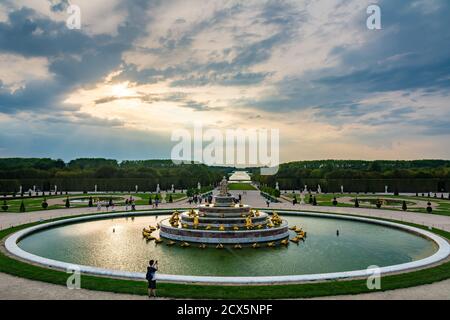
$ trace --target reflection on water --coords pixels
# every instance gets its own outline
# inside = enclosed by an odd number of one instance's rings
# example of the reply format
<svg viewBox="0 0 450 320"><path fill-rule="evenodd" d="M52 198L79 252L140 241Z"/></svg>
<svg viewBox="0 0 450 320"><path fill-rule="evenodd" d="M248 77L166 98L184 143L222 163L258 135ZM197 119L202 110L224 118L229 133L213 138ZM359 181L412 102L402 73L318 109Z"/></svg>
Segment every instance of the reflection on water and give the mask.
<svg viewBox="0 0 450 320"><path fill-rule="evenodd" d="M308 234L307 240L297 245L292 243L287 247L233 250L228 248L221 250L214 249L184 248L144 241L141 232L143 227L154 224L168 216L145 216L147 217L121 218L80 223L46 230L32 235L22 240L19 245L23 250L45 257L67 262L113 269L144 272L149 259L158 259L161 273L177 274L231 276L255 276L324 273L364 269L371 265L383 266L404 263L430 256L437 250L437 246L431 241L403 231L365 223L335 219L307 217L285 217L291 225L301 226ZM336 230L341 234L336 237ZM153 234L158 236L158 231Z"/></svg>

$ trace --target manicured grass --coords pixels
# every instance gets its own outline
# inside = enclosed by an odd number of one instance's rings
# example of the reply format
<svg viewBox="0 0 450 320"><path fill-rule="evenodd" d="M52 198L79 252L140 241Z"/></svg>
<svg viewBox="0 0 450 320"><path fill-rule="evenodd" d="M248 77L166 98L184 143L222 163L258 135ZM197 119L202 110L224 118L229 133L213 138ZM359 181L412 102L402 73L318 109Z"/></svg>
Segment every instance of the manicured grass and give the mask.
<svg viewBox="0 0 450 320"><path fill-rule="evenodd" d="M352 280L348 281L334 281L319 283L314 283L279 285L235 286L177 284L169 283L158 283L158 294L163 297L184 298L236 299L262 299L285 298L303 298L334 295L367 293L365 292L375 292L367 288L365 280ZM407 273L382 277L380 291L417 286L444 280L450 278L450 261L435 267ZM25 278L62 285L66 285L68 274L62 272L28 264L11 258L0 252L0 272L6 273ZM142 281L123 280L84 275L80 278L82 288L93 290L142 295L146 295L146 283ZM33 223L0 231L0 239L21 229L38 224ZM434 229L432 231L450 240L450 232ZM407 223L403 223L424 229L425 227Z"/></svg>
<svg viewBox="0 0 450 320"><path fill-rule="evenodd" d="M256 188L252 185L248 183L232 183L228 184L228 189L231 190L256 190Z"/></svg>
<svg viewBox="0 0 450 320"><path fill-rule="evenodd" d="M5 212L16 213L20 212L21 201L23 200L25 206L26 212L43 211L42 204L44 197L32 198L25 197L22 199L18 199L6 201L9 207L7 211L3 211L1 208L3 201L0 197L0 212ZM118 197L122 196L127 197L131 196L141 198L136 201L136 205L148 205L150 195L154 201L157 194L141 193L112 193L110 194L71 194L67 196L70 198L89 198L91 195L94 201L98 197ZM49 205L46 210L59 209L65 208L65 203L66 195L59 195L55 196L44 196L48 200L57 198L62 200L57 204ZM171 193L173 202L187 195L184 193ZM71 202L71 208L77 208L88 207L87 203L77 203ZM120 201L114 200L115 205L123 205L125 201ZM163 195L160 196L164 199Z"/></svg>
<svg viewBox="0 0 450 320"><path fill-rule="evenodd" d="M340 201L340 198L347 197L353 198L357 197L363 199L381 199L386 198L402 200L406 200L407 202L422 201L430 201L439 205L433 210L432 214L443 215L450 216L450 201L445 199L435 198L408 196L381 195L365 194L343 194L338 193L334 194L322 194L316 195L317 206L333 206L332 201L335 196L338 202L337 207L354 207L354 205ZM412 212L427 213L425 206L424 208L408 208L407 212ZM394 207L381 207L381 209L385 209L397 211L402 211L401 205ZM360 208L376 208L376 205L369 205L363 202L360 202ZM290 193L282 193L281 195L292 200L294 198L294 194ZM309 194L306 194L304 200L307 204L309 200ZM297 200L300 202L300 194L296 193Z"/></svg>

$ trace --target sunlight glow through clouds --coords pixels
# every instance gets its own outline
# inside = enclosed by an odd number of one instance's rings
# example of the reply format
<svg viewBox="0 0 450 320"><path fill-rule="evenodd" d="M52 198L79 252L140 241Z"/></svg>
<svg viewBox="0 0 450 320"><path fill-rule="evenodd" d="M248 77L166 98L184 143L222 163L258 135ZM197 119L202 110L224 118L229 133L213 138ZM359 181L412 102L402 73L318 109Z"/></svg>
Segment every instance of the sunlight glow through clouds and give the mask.
<svg viewBox="0 0 450 320"><path fill-rule="evenodd" d="M219 129L254 128L275 128L280 130L281 161L328 158L404 158L449 156L450 112L448 103L450 95L450 45L448 41L450 22L447 15L450 3L443 0L388 1L377 0L383 11L383 29L378 31L368 30L366 24L368 0L275 1L267 0L236 1L170 0L164 1L78 0L82 15L82 29L71 32L65 26L64 0L3 0L0 6L0 122L9 132L0 134L0 149L9 149L11 154L21 145L29 145L22 128L30 126L48 139L47 146L55 146L71 127L72 141L86 140L87 132L103 136L106 141L122 141L123 145L134 146L144 142L158 147L154 154L163 154L162 140L170 138L171 130L178 128L192 129L194 122ZM11 135L25 140L11 141ZM62 147L60 153L51 156L65 156Z"/></svg>

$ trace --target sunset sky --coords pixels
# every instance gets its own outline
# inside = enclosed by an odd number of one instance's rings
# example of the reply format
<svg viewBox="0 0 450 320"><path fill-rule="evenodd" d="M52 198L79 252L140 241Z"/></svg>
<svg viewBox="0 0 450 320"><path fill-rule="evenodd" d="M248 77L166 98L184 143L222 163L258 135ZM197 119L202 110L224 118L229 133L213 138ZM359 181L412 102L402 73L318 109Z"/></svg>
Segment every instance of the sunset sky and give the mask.
<svg viewBox="0 0 450 320"><path fill-rule="evenodd" d="M280 130L281 161L333 158L338 159L385 159L450 158L450 2L446 0L385 0L226 1L166 0L162 1L78 0L0 0L0 157L49 157L67 160L80 157L103 157L119 159L169 158L173 143L169 139L174 128L192 129L194 122L202 122L206 128L275 128ZM382 30L370 30L366 28L367 5L377 3L382 9ZM66 25L68 3L81 7L81 30L69 30Z"/></svg>

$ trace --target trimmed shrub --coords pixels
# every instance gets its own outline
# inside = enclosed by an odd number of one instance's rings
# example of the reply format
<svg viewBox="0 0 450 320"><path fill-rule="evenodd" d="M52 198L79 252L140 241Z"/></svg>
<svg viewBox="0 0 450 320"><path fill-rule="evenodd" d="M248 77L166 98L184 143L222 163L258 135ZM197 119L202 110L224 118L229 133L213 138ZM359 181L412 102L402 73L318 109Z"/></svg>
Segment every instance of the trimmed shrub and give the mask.
<svg viewBox="0 0 450 320"><path fill-rule="evenodd" d="M332 203L334 206L337 206L338 202L336 198L337 197L334 197Z"/></svg>
<svg viewBox="0 0 450 320"><path fill-rule="evenodd" d="M68 197L66 199L65 206L66 208L70 208L70 201Z"/></svg>
<svg viewBox="0 0 450 320"><path fill-rule="evenodd" d="M359 208L360 204L359 206L359 201L357 197L355 200L355 202L354 206L357 208Z"/></svg>
<svg viewBox="0 0 450 320"><path fill-rule="evenodd" d="M382 202L379 198L376 203L376 206L378 209L381 208L382 204Z"/></svg>
<svg viewBox="0 0 450 320"><path fill-rule="evenodd" d="M42 204L41 205L44 210L46 210L48 208L48 204L46 200L46 198L44 198Z"/></svg>
<svg viewBox="0 0 450 320"><path fill-rule="evenodd" d="M402 208L403 211L407 211L407 205L406 201L403 201Z"/></svg>
<svg viewBox="0 0 450 320"><path fill-rule="evenodd" d="M21 212L25 212L26 210L25 205L23 200L22 200L19 211Z"/></svg>
<svg viewBox="0 0 450 320"><path fill-rule="evenodd" d="M6 212L7 211L9 207L5 199L2 206L2 210Z"/></svg>

